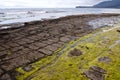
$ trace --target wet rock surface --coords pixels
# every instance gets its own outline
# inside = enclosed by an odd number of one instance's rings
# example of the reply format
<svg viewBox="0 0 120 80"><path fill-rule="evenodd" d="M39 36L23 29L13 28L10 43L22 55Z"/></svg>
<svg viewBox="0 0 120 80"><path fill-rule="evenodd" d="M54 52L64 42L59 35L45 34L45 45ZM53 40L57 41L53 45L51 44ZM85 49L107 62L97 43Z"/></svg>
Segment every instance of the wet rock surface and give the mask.
<svg viewBox="0 0 120 80"><path fill-rule="evenodd" d="M105 80L105 75L103 74L106 74L106 70L105 70L100 67L96 66L91 66L93 67L90 67L88 71L84 72L85 76L89 78L91 80Z"/></svg>
<svg viewBox="0 0 120 80"><path fill-rule="evenodd" d="M26 24L22 23L14 23L12 24L5 24L7 25L3 24L5 25L0 25L0 30L11 29L20 28L18 27L22 27Z"/></svg>
<svg viewBox="0 0 120 80"><path fill-rule="evenodd" d="M105 18L101 18L93 20L88 23L90 25L94 27L92 28L97 28L107 26L113 26L115 24L120 22L120 16L116 17L112 16L113 17Z"/></svg>
<svg viewBox="0 0 120 80"><path fill-rule="evenodd" d="M46 56L51 56L53 52L63 45L64 43L78 38L93 31L93 29L87 24L85 23L87 22L94 19L104 17L114 16L118 16L117 14L115 15L111 14L111 15L106 14L103 14L99 15L85 15L77 16L65 17L57 19L52 20L38 21L26 23L25 24L23 27L16 28L12 29L8 29L2 30L0 32L0 69L4 70L2 75L0 75L0 78L2 78L7 75L8 75L7 77L12 80L15 76L13 75L10 74L15 72L13 71L20 66L25 66L26 64L30 64L43 58ZM81 52L77 51L78 52L75 56L83 54ZM5 80L7 80L6 78Z"/></svg>

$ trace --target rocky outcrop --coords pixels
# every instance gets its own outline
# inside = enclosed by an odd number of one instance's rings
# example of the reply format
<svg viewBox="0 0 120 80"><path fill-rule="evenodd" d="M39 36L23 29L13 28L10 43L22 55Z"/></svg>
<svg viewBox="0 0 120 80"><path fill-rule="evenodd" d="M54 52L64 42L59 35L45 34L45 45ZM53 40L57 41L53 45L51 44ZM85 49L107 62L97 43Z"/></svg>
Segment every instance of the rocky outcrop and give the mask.
<svg viewBox="0 0 120 80"><path fill-rule="evenodd" d="M15 77L14 73L13 75L15 69L19 67L24 67L23 69L26 71L32 70L33 69L29 66L25 66L31 64L47 56L51 56L54 52L55 51L59 48L65 43L78 38L93 31L94 29L86 23L90 20L96 19L97 18L114 16L118 16L118 14L109 14L111 15L106 14L102 14L100 15L85 15L77 16L65 17L53 20L40 21L27 23L22 27L16 28L5 29L0 31L0 70L3 70L1 71L0 72L0 80L7 80L6 78L13 80L15 79L11 79ZM75 56L78 56L82 54L83 52L76 50L71 53ZM75 54L73 54L74 53L75 51Z"/></svg>

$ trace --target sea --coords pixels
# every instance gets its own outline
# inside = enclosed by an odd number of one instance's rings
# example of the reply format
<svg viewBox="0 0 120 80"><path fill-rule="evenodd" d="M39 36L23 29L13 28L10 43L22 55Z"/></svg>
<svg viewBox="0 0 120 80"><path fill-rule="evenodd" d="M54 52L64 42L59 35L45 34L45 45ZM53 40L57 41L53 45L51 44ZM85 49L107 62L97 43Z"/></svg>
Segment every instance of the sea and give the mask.
<svg viewBox="0 0 120 80"><path fill-rule="evenodd" d="M21 23L33 21L36 21L48 19L53 19L66 16L75 15L90 14L94 14L109 13L113 13L117 14L120 13L120 9L116 9L104 8L13 8L9 9L11 8L7 9L9 8L3 8L5 9L0 9L0 25L8 24L17 23Z"/></svg>

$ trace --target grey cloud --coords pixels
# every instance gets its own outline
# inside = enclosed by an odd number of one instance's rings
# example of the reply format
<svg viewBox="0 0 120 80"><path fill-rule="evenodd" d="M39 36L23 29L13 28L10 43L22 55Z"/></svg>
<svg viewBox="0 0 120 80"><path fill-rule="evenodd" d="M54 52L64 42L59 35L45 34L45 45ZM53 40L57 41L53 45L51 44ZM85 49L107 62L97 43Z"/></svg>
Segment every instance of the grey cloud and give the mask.
<svg viewBox="0 0 120 80"><path fill-rule="evenodd" d="M14 7L41 7L39 8L44 7L74 7L78 5L92 5L97 3L101 1L106 1L104 0L0 0L0 6L4 8L5 7L11 7L9 8Z"/></svg>

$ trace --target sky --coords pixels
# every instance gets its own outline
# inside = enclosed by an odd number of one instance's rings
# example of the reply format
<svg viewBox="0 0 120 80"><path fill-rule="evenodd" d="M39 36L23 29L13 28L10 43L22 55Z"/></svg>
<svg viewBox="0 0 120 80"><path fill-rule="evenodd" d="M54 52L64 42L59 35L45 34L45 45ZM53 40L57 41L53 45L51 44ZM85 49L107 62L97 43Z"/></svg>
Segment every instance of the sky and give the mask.
<svg viewBox="0 0 120 80"><path fill-rule="evenodd" d="M77 6L92 5L96 4L102 1L106 1L104 0L0 0L0 8L71 8Z"/></svg>

